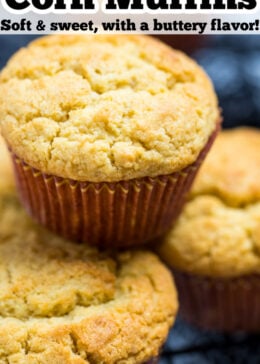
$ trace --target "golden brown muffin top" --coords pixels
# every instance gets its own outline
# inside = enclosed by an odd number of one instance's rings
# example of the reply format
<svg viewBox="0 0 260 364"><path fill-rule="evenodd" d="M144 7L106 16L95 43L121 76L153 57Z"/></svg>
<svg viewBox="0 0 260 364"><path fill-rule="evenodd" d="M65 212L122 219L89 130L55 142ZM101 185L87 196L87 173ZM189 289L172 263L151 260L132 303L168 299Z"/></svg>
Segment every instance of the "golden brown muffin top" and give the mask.
<svg viewBox="0 0 260 364"><path fill-rule="evenodd" d="M217 139L198 175L191 193L190 200L186 205L176 225L166 237L163 244L160 248L160 254L171 267L181 271L214 277L234 277L249 274L260 273L260 136L260 131L248 128L237 128L239 129L222 132Z"/></svg>
<svg viewBox="0 0 260 364"><path fill-rule="evenodd" d="M173 173L194 162L213 131L219 118L219 114L216 97L210 80L198 65L182 53L171 48L148 36L131 35L57 35L40 38L14 55L2 72L0 78L0 117L4 137L17 155L32 166L44 172L67 178L97 182L106 181L114 181Z"/></svg>
<svg viewBox="0 0 260 364"><path fill-rule="evenodd" d="M246 127L223 131L217 139L212 151L208 155L194 184L192 191L192 196L204 194L214 195L219 198L229 205L234 207L238 207L257 202L260 198L260 130Z"/></svg>
<svg viewBox="0 0 260 364"><path fill-rule="evenodd" d="M51 233L34 223L23 210L14 193L0 191L0 362L35 364L99 364L126 363L132 364L141 363L156 355L166 338L177 312L177 298L171 275L155 255L144 251L135 251L120 253L99 252L94 248L69 242ZM0 179L6 172L0 163Z"/></svg>

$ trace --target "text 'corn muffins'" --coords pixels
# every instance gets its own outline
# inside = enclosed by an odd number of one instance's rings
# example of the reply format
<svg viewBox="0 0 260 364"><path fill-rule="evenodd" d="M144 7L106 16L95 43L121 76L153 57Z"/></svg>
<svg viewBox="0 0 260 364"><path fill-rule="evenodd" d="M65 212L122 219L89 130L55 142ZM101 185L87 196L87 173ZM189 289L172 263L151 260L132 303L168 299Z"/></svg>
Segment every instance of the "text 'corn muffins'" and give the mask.
<svg viewBox="0 0 260 364"><path fill-rule="evenodd" d="M60 234L78 241L86 241L105 246L124 246L143 243L154 238L167 230L180 211L186 193L189 188L199 166L214 139L220 119L216 96L211 83L206 75L196 63L180 52L172 49L150 37L136 35L130 36L118 35L78 36L60 35L40 38L14 55L0 75L0 117L3 134L13 154L21 197L29 212L42 223ZM91 215L96 223L92 224Z"/></svg>
<svg viewBox="0 0 260 364"><path fill-rule="evenodd" d="M260 131L248 128L239 128L229 131L225 131L220 134L199 173L190 195L190 199L184 209L175 226L165 238L163 244L159 248L160 254L174 271L176 275L176 282L179 289L182 315L191 322L206 328L228 331L242 330L247 331L260 331L260 325L260 189L259 181L260 173Z"/></svg>

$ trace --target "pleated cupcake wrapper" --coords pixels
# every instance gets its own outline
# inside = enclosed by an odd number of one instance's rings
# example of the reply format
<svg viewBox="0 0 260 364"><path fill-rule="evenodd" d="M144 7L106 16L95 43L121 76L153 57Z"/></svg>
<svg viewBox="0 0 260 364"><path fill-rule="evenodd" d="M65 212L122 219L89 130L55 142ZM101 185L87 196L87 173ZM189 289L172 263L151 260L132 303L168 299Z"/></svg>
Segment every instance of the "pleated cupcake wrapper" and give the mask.
<svg viewBox="0 0 260 364"><path fill-rule="evenodd" d="M178 291L180 304L180 315L188 322L204 329L228 332L232 333L237 331L252 332L260 331L260 276L256 275L250 275L237 278L232 278L226 279L202 277L174 271L174 276Z"/></svg>
<svg viewBox="0 0 260 364"><path fill-rule="evenodd" d="M42 224L52 230L66 238L76 241L104 247L124 247L142 244L166 232L179 214L185 199L186 194L190 188L193 180L201 163L205 157L217 133L217 129L211 136L195 163L180 171L172 174L153 178L149 177L111 183L105 182L99 183L74 181L42 173L29 165L12 153L17 184L20 197L28 212Z"/></svg>

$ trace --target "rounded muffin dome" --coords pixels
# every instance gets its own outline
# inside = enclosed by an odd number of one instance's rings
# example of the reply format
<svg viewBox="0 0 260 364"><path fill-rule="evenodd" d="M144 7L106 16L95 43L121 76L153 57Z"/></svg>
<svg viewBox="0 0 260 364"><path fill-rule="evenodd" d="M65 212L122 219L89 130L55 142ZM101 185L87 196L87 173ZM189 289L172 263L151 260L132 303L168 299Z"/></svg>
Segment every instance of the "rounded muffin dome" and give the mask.
<svg viewBox="0 0 260 364"><path fill-rule="evenodd" d="M159 248L160 254L171 267L184 272L206 276L227 278L260 273L260 187L259 183L260 171L260 133L257 129L243 128L224 131L219 135L213 147L200 170L190 193L189 200L185 206L175 226L165 238L163 244Z"/></svg>
<svg viewBox="0 0 260 364"><path fill-rule="evenodd" d="M80 181L109 182L169 174L182 169L194 162L214 130L219 118L217 100L210 80L198 65L182 53L169 47L148 36L102 35L92 36L76 35L58 35L40 38L15 54L1 73L0 80L0 115L3 134L14 153L31 166L49 174Z"/></svg>

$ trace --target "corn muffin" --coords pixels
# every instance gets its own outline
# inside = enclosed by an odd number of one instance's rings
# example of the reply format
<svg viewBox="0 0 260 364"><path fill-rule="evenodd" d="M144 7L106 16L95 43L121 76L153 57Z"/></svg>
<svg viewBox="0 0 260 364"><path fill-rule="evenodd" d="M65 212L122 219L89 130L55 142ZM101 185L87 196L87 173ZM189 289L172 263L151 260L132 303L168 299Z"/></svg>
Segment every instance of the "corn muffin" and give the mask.
<svg viewBox="0 0 260 364"><path fill-rule="evenodd" d="M166 261L176 274L176 282L180 297L181 313L184 318L193 323L208 329L215 329L227 331L260 331L260 173L260 131L248 128L239 128L232 130L225 131L220 134L199 173L191 192L189 200L175 226L165 238L162 245L159 249L161 257Z"/></svg>
<svg viewBox="0 0 260 364"><path fill-rule="evenodd" d="M22 208L14 191L3 189L1 183L0 194L0 330L0 363L33 364L85 364L90 363L107 364L120 363L131 364L144 363L155 364L161 347L174 320L178 306L176 292L170 273L154 254L149 252L137 251L118 253L100 252L94 247L75 244L53 234L33 222ZM6 184L11 185L6 173L5 164L0 164L0 181L6 177Z"/></svg>
<svg viewBox="0 0 260 364"><path fill-rule="evenodd" d="M183 54L148 36L131 35L57 35L40 38L14 55L0 75L0 117L3 135L7 142L13 156L21 198L30 214L43 224L58 233L73 240L106 246L123 246L139 244L152 239L166 231L178 214L197 170L215 136L220 119L216 96L210 80L196 63Z"/></svg>

